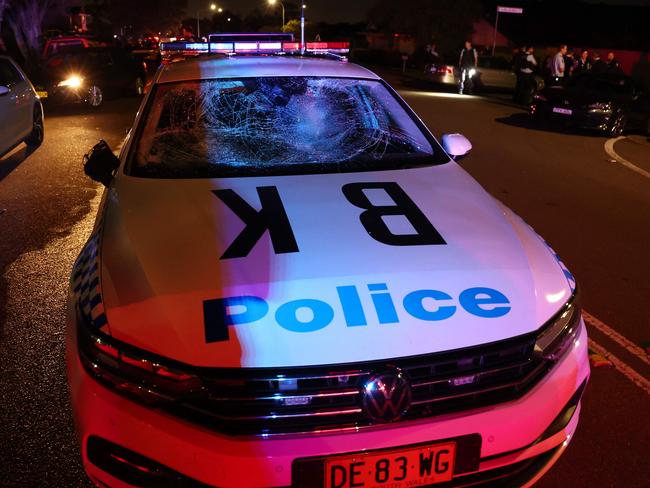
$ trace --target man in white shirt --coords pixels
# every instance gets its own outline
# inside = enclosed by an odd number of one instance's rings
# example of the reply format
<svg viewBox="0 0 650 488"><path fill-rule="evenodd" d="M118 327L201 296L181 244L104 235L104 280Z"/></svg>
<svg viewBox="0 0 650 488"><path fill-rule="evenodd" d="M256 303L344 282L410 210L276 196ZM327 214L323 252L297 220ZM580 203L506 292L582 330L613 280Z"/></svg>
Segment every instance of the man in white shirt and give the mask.
<svg viewBox="0 0 650 488"><path fill-rule="evenodd" d="M561 45L558 51L554 56L552 60L551 67L551 76L554 78L564 78L565 74L565 66L564 57L567 52L567 45Z"/></svg>

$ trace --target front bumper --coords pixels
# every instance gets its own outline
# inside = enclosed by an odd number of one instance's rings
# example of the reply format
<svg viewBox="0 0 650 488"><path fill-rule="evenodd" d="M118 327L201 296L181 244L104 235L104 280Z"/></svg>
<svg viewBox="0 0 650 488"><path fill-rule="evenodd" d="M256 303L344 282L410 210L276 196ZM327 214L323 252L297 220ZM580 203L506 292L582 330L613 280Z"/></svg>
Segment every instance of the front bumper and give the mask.
<svg viewBox="0 0 650 488"><path fill-rule="evenodd" d="M579 413L579 390L584 387L589 375L586 331L583 323L570 351L539 383L518 400L488 407L369 429L354 433L328 433L286 436L274 438L226 436L131 401L105 388L88 375L80 362L77 351L74 314L69 314L67 338L68 376L75 422L85 468L89 476L99 485L115 487L138 486L121 480L91 462L88 447L97 438L107 441L154 462L168 470L180 479L175 486L213 486L228 487L265 486L295 486L296 480L292 475L296 459L326 456L336 454L404 446L475 434L481 437L479 471L455 478L454 484L475 479L488 479L492 473L509 477L518 474L517 486L523 485L538 478L551 466L565 448L576 429ZM557 419L566 410L572 399L575 404L566 420L559 424L559 430L548 431L550 425L558 426ZM123 457L118 451L115 457Z"/></svg>

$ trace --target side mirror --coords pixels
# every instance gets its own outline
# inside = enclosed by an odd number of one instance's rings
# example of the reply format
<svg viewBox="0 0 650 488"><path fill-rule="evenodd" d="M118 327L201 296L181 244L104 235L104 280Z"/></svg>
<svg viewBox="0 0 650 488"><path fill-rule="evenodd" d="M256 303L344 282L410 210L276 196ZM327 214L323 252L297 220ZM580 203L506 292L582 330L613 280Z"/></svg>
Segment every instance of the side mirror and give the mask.
<svg viewBox="0 0 650 488"><path fill-rule="evenodd" d="M92 179L101 183L106 186L109 185L115 172L119 166L120 162L119 158L115 156L109 146L104 140L100 140L83 158L84 173Z"/></svg>
<svg viewBox="0 0 650 488"><path fill-rule="evenodd" d="M10 89L6 86L0 85L0 96L6 95L6 94L10 93Z"/></svg>
<svg viewBox="0 0 650 488"><path fill-rule="evenodd" d="M472 148L470 141L464 136L461 134L456 133L452 134L444 134L442 137L442 145L445 151L456 161L460 160L470 152Z"/></svg>

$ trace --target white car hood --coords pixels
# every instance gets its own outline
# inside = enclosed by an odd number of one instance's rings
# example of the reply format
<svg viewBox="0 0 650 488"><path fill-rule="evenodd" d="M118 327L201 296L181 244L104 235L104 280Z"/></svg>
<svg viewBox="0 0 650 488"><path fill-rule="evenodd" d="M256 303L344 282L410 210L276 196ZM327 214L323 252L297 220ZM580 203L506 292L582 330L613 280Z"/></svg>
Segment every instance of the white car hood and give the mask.
<svg viewBox="0 0 650 488"><path fill-rule="evenodd" d="M314 175L191 180L146 179L118 175L107 197L103 221L101 256L101 287L109 332L113 337L158 354L197 366L236 367L270 367L333 364L418 355L488 343L534 331L546 321L568 300L572 290L555 258L534 231L496 201L454 162L439 166L393 171ZM343 185L355 182L395 182L404 190L442 236L447 244L398 246L377 242L359 221L362 209L351 204L342 193ZM246 225L213 191L230 188L257 210L261 206L256 187L277 187L300 252L276 253L266 231L246 257L219 259ZM214 340L214 322L206 323L206 305L227 297L256 297L257 303L268 303L268 311L257 321L220 326L229 338ZM477 287L490 288L508 297L507 313L497 317L483 317L468 312L459 302L461 291ZM304 331L282 325L278 307L295 300L316 300L318 314L318 330ZM422 320L405 311L404 297L417 290L437 290L451 296L450 300L423 299L421 307L434 312L441 306L455 307L453 315L440 320ZM367 325L350 324L351 309L345 310L336 288L355 286ZM370 288L388 288L398 322L380 323ZM407 220L400 216L383 218L394 235L414 231ZM312 324L315 314L304 307L293 314L293 325ZM374 205L395 204L381 189L367 192ZM231 302L227 312L233 316L249 309Z"/></svg>

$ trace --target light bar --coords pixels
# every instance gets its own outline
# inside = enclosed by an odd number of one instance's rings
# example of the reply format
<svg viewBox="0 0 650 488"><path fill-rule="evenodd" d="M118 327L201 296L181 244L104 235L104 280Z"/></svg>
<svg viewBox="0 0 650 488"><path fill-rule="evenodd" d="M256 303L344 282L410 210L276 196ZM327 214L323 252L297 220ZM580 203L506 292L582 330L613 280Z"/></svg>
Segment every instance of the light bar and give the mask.
<svg viewBox="0 0 650 488"><path fill-rule="evenodd" d="M306 52L317 53L329 53L346 54L349 52L350 44L349 42L306 42Z"/></svg>
<svg viewBox="0 0 650 488"><path fill-rule="evenodd" d="M297 42L286 42L268 40L256 41L209 42L173 42L160 44L160 50L164 57L176 54L188 56L195 56L201 54L226 54L230 55L241 54L296 54L301 53L301 44ZM347 54L349 50L349 42L310 42L305 44L305 53L314 54ZM212 34L210 40L215 40Z"/></svg>

